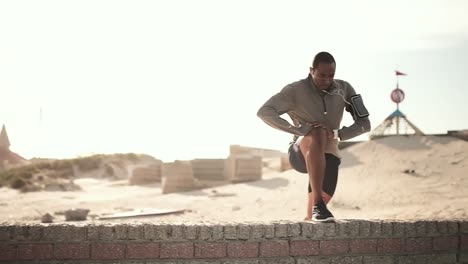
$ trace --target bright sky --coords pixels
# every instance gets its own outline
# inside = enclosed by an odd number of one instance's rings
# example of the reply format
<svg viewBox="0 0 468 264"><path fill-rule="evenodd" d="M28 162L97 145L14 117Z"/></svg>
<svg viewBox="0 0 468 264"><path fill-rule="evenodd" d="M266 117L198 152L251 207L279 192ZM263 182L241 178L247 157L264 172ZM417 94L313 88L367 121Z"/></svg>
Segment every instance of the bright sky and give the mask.
<svg viewBox="0 0 468 264"><path fill-rule="evenodd" d="M459 0L319 1L226 0L106 1L19 1L0 1L0 125L5 123L11 143L11 149L27 158L38 157L66 158L95 153L133 152L149 154L164 160L226 157L231 143L286 151L291 136L267 126L256 115L258 108L271 96L289 83L305 78L314 55L323 50L331 52L337 61L336 78L348 81L363 95L374 128L396 109L389 97L395 86L395 68L409 75L400 79L400 87L406 92L406 98L399 108L425 133L444 133L448 130L468 129L468 87L466 79L468 54L468 1ZM352 120L346 116L341 125L350 125Z"/></svg>

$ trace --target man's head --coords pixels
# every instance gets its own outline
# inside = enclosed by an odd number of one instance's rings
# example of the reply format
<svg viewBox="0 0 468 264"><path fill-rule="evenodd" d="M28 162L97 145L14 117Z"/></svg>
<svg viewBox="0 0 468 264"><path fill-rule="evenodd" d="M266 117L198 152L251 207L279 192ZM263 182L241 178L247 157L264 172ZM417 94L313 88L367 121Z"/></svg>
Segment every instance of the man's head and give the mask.
<svg viewBox="0 0 468 264"><path fill-rule="evenodd" d="M327 52L319 52L314 58L313 63L311 68L310 66L310 73L316 86L322 90L328 89L332 83L334 78L336 66L335 60L331 54Z"/></svg>

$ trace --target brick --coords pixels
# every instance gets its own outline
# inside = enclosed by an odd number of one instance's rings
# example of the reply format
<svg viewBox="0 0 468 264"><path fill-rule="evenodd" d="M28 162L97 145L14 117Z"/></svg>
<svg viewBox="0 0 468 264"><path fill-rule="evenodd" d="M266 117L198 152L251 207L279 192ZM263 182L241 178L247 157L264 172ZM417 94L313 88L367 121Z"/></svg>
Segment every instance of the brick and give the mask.
<svg viewBox="0 0 468 264"><path fill-rule="evenodd" d="M43 233L46 227L43 225L39 225L35 224L37 225L30 225L29 228L28 232L29 234L29 240L32 241L43 241Z"/></svg>
<svg viewBox="0 0 468 264"><path fill-rule="evenodd" d="M371 223L368 221L359 221L359 236L362 237L369 237L371 233Z"/></svg>
<svg viewBox="0 0 468 264"><path fill-rule="evenodd" d="M394 262L394 257L392 256L365 256L364 255L362 264L393 264Z"/></svg>
<svg viewBox="0 0 468 264"><path fill-rule="evenodd" d="M360 256L316 256L312 257L301 257L297 258L297 264L339 264L337 263L344 264L362 264L362 257Z"/></svg>
<svg viewBox="0 0 468 264"><path fill-rule="evenodd" d="M459 231L463 233L462 230L459 230L459 224L461 228L461 223L460 223L456 221L449 220L447 221L448 229L448 234L458 234L459 232ZM465 230L465 234L466 233L468 233L468 230Z"/></svg>
<svg viewBox="0 0 468 264"><path fill-rule="evenodd" d="M340 222L336 224L336 226L338 230L338 235L339 237L350 238L355 238L359 236L359 222L355 221L340 221Z"/></svg>
<svg viewBox="0 0 468 264"><path fill-rule="evenodd" d="M224 229L223 225L215 225L211 227L211 240L216 240L214 241L222 240L224 236Z"/></svg>
<svg viewBox="0 0 468 264"><path fill-rule="evenodd" d="M181 224L177 224L175 223L171 225L171 232L170 238L174 240L184 240L184 226Z"/></svg>
<svg viewBox="0 0 468 264"><path fill-rule="evenodd" d="M258 239L263 238L264 234L265 234L265 230L263 224L255 224L251 226L251 239Z"/></svg>
<svg viewBox="0 0 468 264"><path fill-rule="evenodd" d="M148 259L159 258L160 254L160 243L136 243L134 244L127 244L126 249L126 258L129 259Z"/></svg>
<svg viewBox="0 0 468 264"><path fill-rule="evenodd" d="M238 237L239 239L248 240L250 237L250 230L251 230L249 225L243 224L238 226Z"/></svg>
<svg viewBox="0 0 468 264"><path fill-rule="evenodd" d="M338 263L342 263L340 262L336 262L338 261L336 257L322 257L314 256L312 257L300 257L296 258L297 260L296 264L323 264Z"/></svg>
<svg viewBox="0 0 468 264"><path fill-rule="evenodd" d="M163 258L193 258L194 256L194 247L193 243L187 242L176 242L172 243L162 243L160 247L160 257Z"/></svg>
<svg viewBox="0 0 468 264"><path fill-rule="evenodd" d="M189 240L193 240L197 239L198 229L199 231L199 226L192 224L185 224L184 227L184 234L185 238Z"/></svg>
<svg viewBox="0 0 468 264"><path fill-rule="evenodd" d="M336 263L353 264L362 264L362 261L363 257L361 256L341 256L343 257L338 257L336 262L332 262L332 263Z"/></svg>
<svg viewBox="0 0 468 264"><path fill-rule="evenodd" d="M457 263L468 263L468 253L463 253L459 254L459 262Z"/></svg>
<svg viewBox="0 0 468 264"><path fill-rule="evenodd" d="M312 226L311 228L312 232L312 236L314 239L318 239L326 237L335 237L337 234L336 226L335 223L322 223L312 222Z"/></svg>
<svg viewBox="0 0 468 264"><path fill-rule="evenodd" d="M387 237L392 237L393 235L393 222L387 221L383 221L381 224L382 232L382 236Z"/></svg>
<svg viewBox="0 0 468 264"><path fill-rule="evenodd" d="M126 240L128 236L127 233L127 227L128 226L124 225L107 224L98 227L98 236L99 240L107 241L120 240Z"/></svg>
<svg viewBox="0 0 468 264"><path fill-rule="evenodd" d="M313 233L312 237L316 239L322 238L325 237L326 229L325 225L321 223L317 223L313 222L313 226L312 227Z"/></svg>
<svg viewBox="0 0 468 264"><path fill-rule="evenodd" d="M350 252L353 253L359 254L376 253L377 251L377 240L375 239L357 239L359 240L354 240L350 241Z"/></svg>
<svg viewBox="0 0 468 264"><path fill-rule="evenodd" d="M406 246L405 248L406 252L414 254L415 253L427 253L432 252L432 247L433 241L432 243L432 238L409 238L407 239L406 240Z"/></svg>
<svg viewBox="0 0 468 264"><path fill-rule="evenodd" d="M425 255L409 255L405 256L399 256L398 258L398 262L395 263L402 264L426 264L429 257Z"/></svg>
<svg viewBox="0 0 468 264"><path fill-rule="evenodd" d="M467 234L468 232L468 220L462 220L459 222L460 232L460 233Z"/></svg>
<svg viewBox="0 0 468 264"><path fill-rule="evenodd" d="M309 256L307 257L295 257L296 261L295 263L298 264L320 264L319 259L319 257L315 256ZM328 263L330 263L329 261Z"/></svg>
<svg viewBox="0 0 468 264"><path fill-rule="evenodd" d="M393 237L397 237L401 238L405 237L406 222L400 221L394 221L393 226Z"/></svg>
<svg viewBox="0 0 468 264"><path fill-rule="evenodd" d="M458 249L459 236L452 236L450 237L435 237L433 240L433 249L436 251L457 251Z"/></svg>
<svg viewBox="0 0 468 264"><path fill-rule="evenodd" d="M468 235L461 235L460 238L460 249L464 251L468 251Z"/></svg>
<svg viewBox="0 0 468 264"><path fill-rule="evenodd" d="M235 242L231 243L227 243L227 256L231 258L254 258L258 257L259 253L259 243L251 242L253 243L245 242Z"/></svg>
<svg viewBox="0 0 468 264"><path fill-rule="evenodd" d="M5 261L14 260L16 257L16 245L10 244L0 244L0 261Z"/></svg>
<svg viewBox="0 0 468 264"><path fill-rule="evenodd" d="M382 226L380 221L371 221L370 224L370 236L374 238L381 237L382 235Z"/></svg>
<svg viewBox="0 0 468 264"><path fill-rule="evenodd" d="M405 233L406 237L417 237L416 224L416 222L407 222L405 225Z"/></svg>
<svg viewBox="0 0 468 264"><path fill-rule="evenodd" d="M399 253L404 252L405 248L405 243L404 239L398 239L400 238L392 239L388 238L390 239L379 239L377 242L377 253Z"/></svg>
<svg viewBox="0 0 468 264"><path fill-rule="evenodd" d="M95 241L99 240L99 230L100 226L98 225L89 225L87 229L87 239L90 241Z"/></svg>
<svg viewBox="0 0 468 264"><path fill-rule="evenodd" d="M288 257L287 258L283 258L267 259L262 259L258 260L258 264L294 264L296 263L294 258Z"/></svg>
<svg viewBox="0 0 468 264"><path fill-rule="evenodd" d="M203 240L210 240L211 238L211 228L205 225L203 225L199 227L199 234L198 239Z"/></svg>
<svg viewBox="0 0 468 264"><path fill-rule="evenodd" d="M427 236L426 235L426 222L424 221L417 221L416 223L415 221L416 235L416 236L421 237Z"/></svg>
<svg viewBox="0 0 468 264"><path fill-rule="evenodd" d="M12 227L7 225L4 225L0 224L0 241L7 241L11 240L12 236Z"/></svg>
<svg viewBox="0 0 468 264"><path fill-rule="evenodd" d="M454 254L444 254L432 255L429 259L427 263L430 264L448 264L459 263L461 262L457 262L457 256L454 252Z"/></svg>
<svg viewBox="0 0 468 264"><path fill-rule="evenodd" d="M16 225L12 227L12 240L17 241L24 241L28 240L28 226L22 225L16 226Z"/></svg>
<svg viewBox="0 0 468 264"><path fill-rule="evenodd" d="M435 236L439 235L438 229L437 226L437 221L426 221L426 235L429 236Z"/></svg>
<svg viewBox="0 0 468 264"><path fill-rule="evenodd" d="M344 254L349 252L349 245L348 240L324 240L320 241L320 253L325 255Z"/></svg>
<svg viewBox="0 0 468 264"><path fill-rule="evenodd" d="M222 261L222 263L220 264L259 264L259 260L225 260L227 261Z"/></svg>
<svg viewBox="0 0 468 264"><path fill-rule="evenodd" d="M230 240L234 240L238 238L237 231L237 227L238 226L234 225L229 224L231 225L226 225L224 228L224 238Z"/></svg>
<svg viewBox="0 0 468 264"><path fill-rule="evenodd" d="M94 259L123 259L125 256L125 245L123 244L111 243L99 243L95 244L91 244L91 258Z"/></svg>
<svg viewBox="0 0 468 264"><path fill-rule="evenodd" d="M325 237L333 237L337 236L337 230L336 223L332 222L330 223L317 223L324 226L324 233Z"/></svg>
<svg viewBox="0 0 468 264"><path fill-rule="evenodd" d="M437 221L437 224L436 222L438 233L443 235L448 234L448 223L445 221Z"/></svg>
<svg viewBox="0 0 468 264"><path fill-rule="evenodd" d="M126 224L118 224L120 225L116 225L113 230L113 238L116 240L127 240L128 238L128 225Z"/></svg>
<svg viewBox="0 0 468 264"><path fill-rule="evenodd" d="M17 255L18 259L25 260L39 260L52 259L53 257L53 244L19 244L17 250Z"/></svg>
<svg viewBox="0 0 468 264"><path fill-rule="evenodd" d="M169 237L170 230L170 226L168 225L159 224L157 225L145 224L144 227L144 235L145 239L155 241L163 240L167 240Z"/></svg>
<svg viewBox="0 0 468 264"><path fill-rule="evenodd" d="M301 229L301 235L306 238L313 237L313 226L314 224L310 222L302 222L300 223Z"/></svg>
<svg viewBox="0 0 468 264"><path fill-rule="evenodd" d="M74 244L68 243L64 244L55 244L54 251L55 258L60 259L89 259L90 257L90 246L89 244L81 243L83 244L77 243Z"/></svg>
<svg viewBox="0 0 468 264"><path fill-rule="evenodd" d="M284 223L276 223L275 226L275 237L278 238L284 238L288 237L288 224Z"/></svg>
<svg viewBox="0 0 468 264"><path fill-rule="evenodd" d="M130 262L126 261L114 263L105 263L108 264L224 264L224 262L217 260L198 260L192 259L190 260L170 260L166 261L156 260L151 261L151 260L146 261L142 262ZM98 264L102 264L104 263L100 263Z"/></svg>
<svg viewBox="0 0 468 264"><path fill-rule="evenodd" d="M299 237L301 234L301 227L299 223L289 223L288 226L288 236L291 237Z"/></svg>
<svg viewBox="0 0 468 264"><path fill-rule="evenodd" d="M139 223L137 224L133 224L128 226L128 230L127 231L129 240L144 240L144 225Z"/></svg>
<svg viewBox="0 0 468 264"><path fill-rule="evenodd" d="M260 257L274 257L289 256L289 245L288 241L280 240L278 241L269 241L261 242L260 245Z"/></svg>
<svg viewBox="0 0 468 264"><path fill-rule="evenodd" d="M304 241L291 241L290 244L290 254L293 256L301 256L318 255L319 253L319 241L315 241L308 240Z"/></svg>
<svg viewBox="0 0 468 264"><path fill-rule="evenodd" d="M273 224L269 224L264 226L264 232L265 230L264 237L267 238L274 238L275 236L275 228Z"/></svg>
<svg viewBox="0 0 468 264"><path fill-rule="evenodd" d="M49 225L42 235L42 241L59 242L81 242L87 240L87 227L83 226L65 225Z"/></svg>
<svg viewBox="0 0 468 264"><path fill-rule="evenodd" d="M194 247L195 253L195 257L198 258L222 258L226 257L227 253L227 249L226 243L210 243L205 242L201 243L195 243Z"/></svg>

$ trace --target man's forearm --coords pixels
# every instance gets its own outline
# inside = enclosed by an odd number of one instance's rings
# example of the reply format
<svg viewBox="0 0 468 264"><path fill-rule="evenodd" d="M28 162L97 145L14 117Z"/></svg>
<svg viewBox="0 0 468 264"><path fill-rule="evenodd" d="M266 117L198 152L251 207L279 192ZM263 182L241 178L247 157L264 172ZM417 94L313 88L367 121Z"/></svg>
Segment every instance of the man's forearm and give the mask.
<svg viewBox="0 0 468 264"><path fill-rule="evenodd" d="M350 139L358 136L362 134L370 131L371 127L371 126L370 122L368 118L360 118L362 119L357 119L354 124L349 127L344 127L338 130L340 140L342 141Z"/></svg>
<svg viewBox="0 0 468 264"><path fill-rule="evenodd" d="M280 116L273 107L265 106L264 106L259 109L257 116L261 118L264 122L272 127L285 132L301 136L307 134L303 132L304 128L298 127L292 125L286 120L280 117Z"/></svg>

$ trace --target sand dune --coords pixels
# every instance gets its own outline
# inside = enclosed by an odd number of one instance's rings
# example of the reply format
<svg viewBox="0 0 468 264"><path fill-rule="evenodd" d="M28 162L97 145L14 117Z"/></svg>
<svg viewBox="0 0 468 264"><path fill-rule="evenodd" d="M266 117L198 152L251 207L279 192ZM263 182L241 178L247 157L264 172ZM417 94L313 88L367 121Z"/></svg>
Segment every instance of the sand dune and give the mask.
<svg viewBox="0 0 468 264"><path fill-rule="evenodd" d="M335 199L336 204L356 205L362 209L358 212L344 211L345 217L394 218L428 218L432 217L441 218L468 217L468 142L449 137L421 136L413 136L407 137L401 136L378 139L353 146L343 151L343 161L340 181Z"/></svg>
<svg viewBox="0 0 468 264"><path fill-rule="evenodd" d="M415 219L468 218L468 142L449 137L421 136L400 136L383 138L354 145L342 151L343 157L337 190L329 207L338 219ZM0 188L0 221L13 221L37 222L41 213L65 210L75 207L92 209L90 214L99 214L139 208L163 208L188 209L186 213L153 217L133 218L107 221L125 222L144 221L257 221L284 220L302 220L305 215L308 179L306 175L291 170L280 173L267 169L261 181L233 184L184 193L162 194L159 184L144 186L129 186L126 181L113 181L90 179L81 179L74 181L84 189L78 192L51 192L19 193L12 189ZM57 215L56 222L64 221Z"/></svg>

